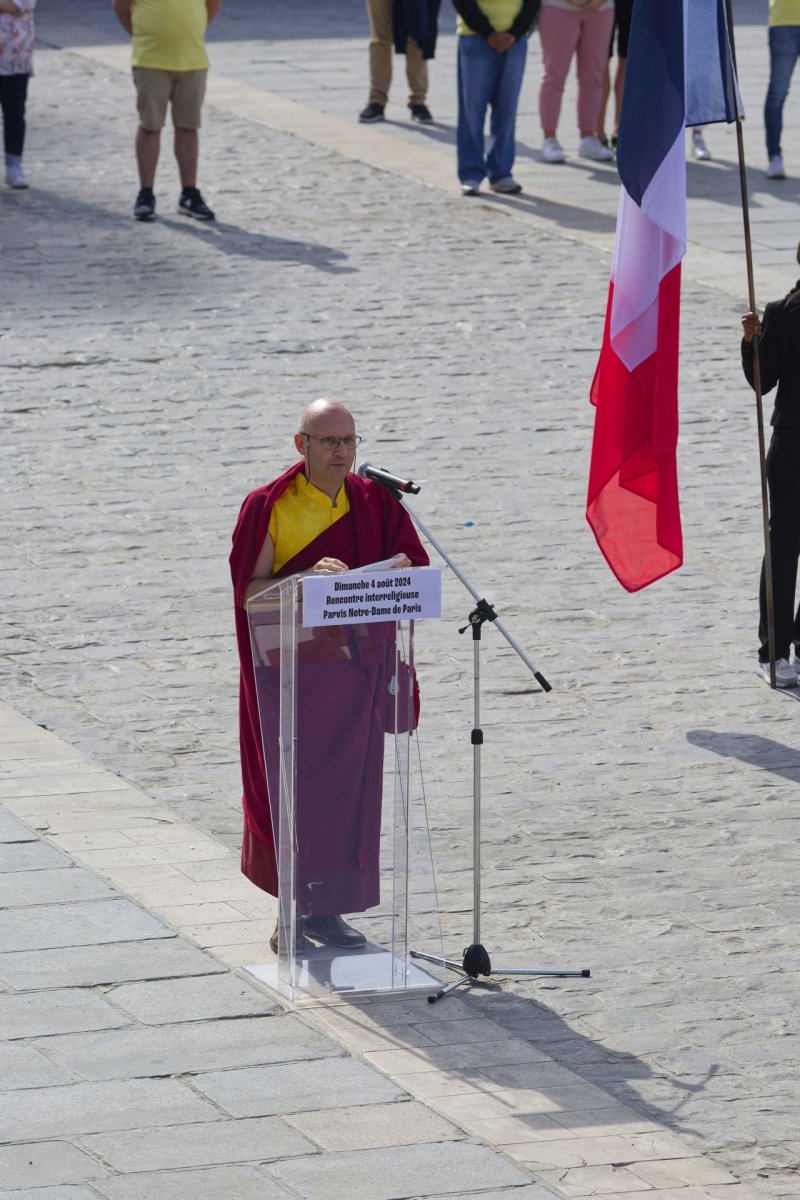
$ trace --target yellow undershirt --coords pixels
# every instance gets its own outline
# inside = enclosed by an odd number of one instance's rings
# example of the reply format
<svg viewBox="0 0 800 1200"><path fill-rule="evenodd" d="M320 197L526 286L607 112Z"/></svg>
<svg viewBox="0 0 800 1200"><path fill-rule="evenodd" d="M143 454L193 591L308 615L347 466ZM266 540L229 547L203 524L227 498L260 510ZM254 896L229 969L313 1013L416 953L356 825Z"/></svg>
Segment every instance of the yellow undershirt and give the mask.
<svg viewBox="0 0 800 1200"><path fill-rule="evenodd" d="M349 512L350 506L346 488L342 485L334 501L308 481L301 471L275 503L271 512L268 533L275 547L273 574L277 574L283 566L324 531Z"/></svg>

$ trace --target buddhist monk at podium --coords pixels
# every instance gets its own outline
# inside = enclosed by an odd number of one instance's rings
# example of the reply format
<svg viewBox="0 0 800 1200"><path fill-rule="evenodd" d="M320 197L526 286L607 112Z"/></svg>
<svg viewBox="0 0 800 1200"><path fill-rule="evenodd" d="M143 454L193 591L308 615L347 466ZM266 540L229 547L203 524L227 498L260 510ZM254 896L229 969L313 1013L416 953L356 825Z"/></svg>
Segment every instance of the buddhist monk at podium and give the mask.
<svg viewBox="0 0 800 1200"><path fill-rule="evenodd" d="M277 785L278 671L274 666L255 664L246 603L279 580L304 572L336 574L392 558L397 568L427 565L429 560L406 510L386 487L351 472L359 438L351 412L336 400L319 398L303 410L293 442L301 459L275 480L255 489L244 500L234 532L231 560L240 666L240 737L244 818L242 872L259 888L277 897L279 886L274 829ZM379 846L387 677L389 651L394 655L394 625L338 626L314 631L314 661L297 671L297 766L296 953L312 941L355 950L365 944L364 935L343 920L342 913L363 912L379 903ZM279 952L277 925L269 945ZM262 741L262 723L269 729Z"/></svg>

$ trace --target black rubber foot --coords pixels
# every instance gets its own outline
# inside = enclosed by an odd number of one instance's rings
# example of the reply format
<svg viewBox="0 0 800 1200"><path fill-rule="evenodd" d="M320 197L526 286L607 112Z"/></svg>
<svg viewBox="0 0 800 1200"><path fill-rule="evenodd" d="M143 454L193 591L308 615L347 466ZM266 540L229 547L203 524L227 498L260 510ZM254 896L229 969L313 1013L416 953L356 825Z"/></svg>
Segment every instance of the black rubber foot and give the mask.
<svg viewBox="0 0 800 1200"><path fill-rule="evenodd" d="M465 949L463 957L463 967L465 974L475 977L480 975L488 977L491 973L491 965L490 958L485 948L480 944L474 944Z"/></svg>

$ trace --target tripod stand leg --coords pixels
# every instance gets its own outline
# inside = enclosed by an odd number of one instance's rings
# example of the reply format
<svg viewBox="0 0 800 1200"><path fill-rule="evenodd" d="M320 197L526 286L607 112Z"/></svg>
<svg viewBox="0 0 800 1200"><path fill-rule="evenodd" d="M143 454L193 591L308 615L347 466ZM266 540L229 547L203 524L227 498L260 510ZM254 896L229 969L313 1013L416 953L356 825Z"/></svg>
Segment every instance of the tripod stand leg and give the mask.
<svg viewBox="0 0 800 1200"><path fill-rule="evenodd" d="M572 977L587 978L591 977L590 969L544 969L528 968L498 967L491 970L491 976L501 975L516 976L529 976Z"/></svg>
<svg viewBox="0 0 800 1200"><path fill-rule="evenodd" d="M468 982L477 982L474 976L468 975L464 975L442 988L434 994L427 997L429 1004L433 1004L438 1000L448 995L461 985Z"/></svg>
<svg viewBox="0 0 800 1200"><path fill-rule="evenodd" d="M421 959L435 964L441 966L445 966L457 972L464 970L461 963L438 956L430 955L419 951L411 950L410 957L416 959Z"/></svg>

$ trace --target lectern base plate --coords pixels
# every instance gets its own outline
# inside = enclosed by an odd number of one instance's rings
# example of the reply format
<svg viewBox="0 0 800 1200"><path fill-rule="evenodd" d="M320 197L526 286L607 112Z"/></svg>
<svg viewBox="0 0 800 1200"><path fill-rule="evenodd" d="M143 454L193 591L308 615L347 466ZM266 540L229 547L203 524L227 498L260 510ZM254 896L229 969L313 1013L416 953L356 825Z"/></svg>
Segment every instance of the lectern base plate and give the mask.
<svg viewBox="0 0 800 1200"><path fill-rule="evenodd" d="M441 981L414 963L406 963L404 958L372 944L362 949L348 952L327 945L304 952L295 959L293 972L288 961L275 959L265 964L248 965L245 969L255 977L280 994L291 999L320 999L338 995L345 997L381 994L401 996L409 992L437 990Z"/></svg>

